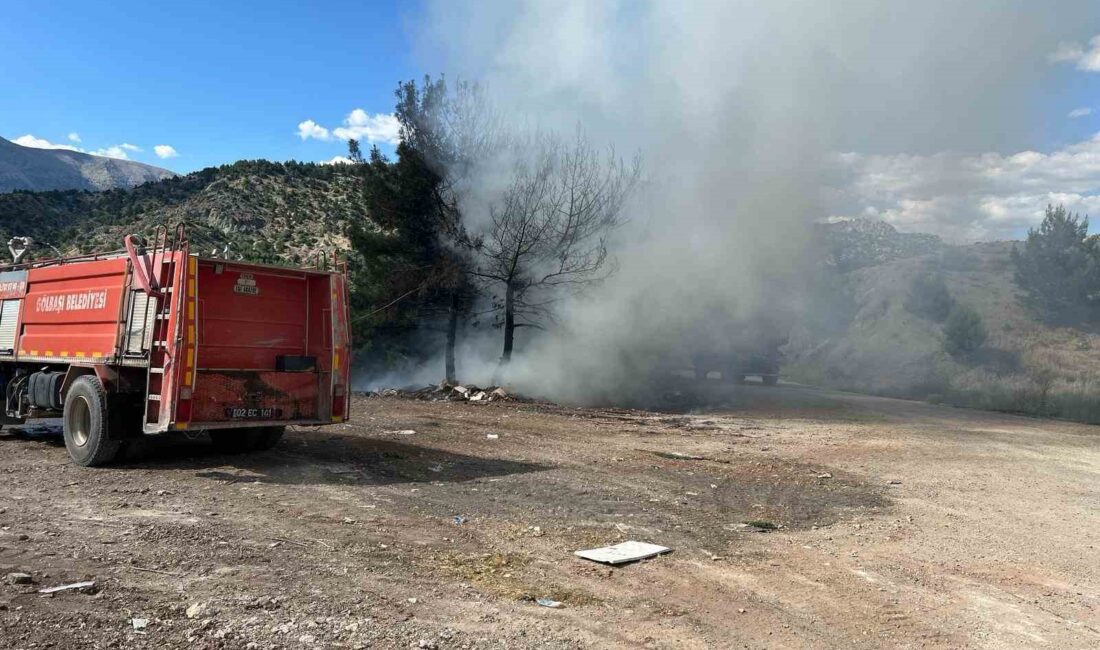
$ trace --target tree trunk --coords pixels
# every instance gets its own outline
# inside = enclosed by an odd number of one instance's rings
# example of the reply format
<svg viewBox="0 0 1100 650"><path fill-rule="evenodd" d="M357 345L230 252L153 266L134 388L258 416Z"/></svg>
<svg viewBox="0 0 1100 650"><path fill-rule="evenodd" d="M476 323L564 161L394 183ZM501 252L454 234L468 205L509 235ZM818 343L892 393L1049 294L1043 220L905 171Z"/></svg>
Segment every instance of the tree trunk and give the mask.
<svg viewBox="0 0 1100 650"><path fill-rule="evenodd" d="M446 335L445 358L445 382L452 384L456 383L455 345L456 345L459 310L459 299L457 291L453 291L451 295L451 300L449 312L449 317Z"/></svg>
<svg viewBox="0 0 1100 650"><path fill-rule="evenodd" d="M512 355L514 343L515 322L514 287L513 283L508 283L506 288L505 307L504 338L504 344L502 354L492 380L493 385L499 385L502 383L505 370L510 361Z"/></svg>

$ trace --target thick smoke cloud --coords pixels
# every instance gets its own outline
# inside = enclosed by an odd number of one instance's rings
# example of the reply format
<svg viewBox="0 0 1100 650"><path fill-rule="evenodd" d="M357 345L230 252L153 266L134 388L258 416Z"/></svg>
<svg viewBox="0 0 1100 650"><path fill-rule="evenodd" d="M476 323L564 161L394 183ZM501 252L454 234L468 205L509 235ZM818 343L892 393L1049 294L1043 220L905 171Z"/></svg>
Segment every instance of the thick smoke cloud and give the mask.
<svg viewBox="0 0 1100 650"><path fill-rule="evenodd" d="M681 366L695 342L721 335L716 309L742 319L765 310L794 309L802 299L812 267L811 224L832 214L853 178L888 155L934 156L942 152L1013 152L1041 147L1032 128L1043 107L1034 100L1050 67L1048 56L1061 42L1088 41L1097 17L1091 2L1013 2L792 2L612 2L432 2L417 19L420 53L427 69L484 81L503 112L544 128L570 131L580 124L594 141L612 144L621 152L641 151L648 179L615 246L621 269L612 279L561 306L563 318L553 332L529 341L511 378L517 387L560 398L589 401L630 395L657 368ZM838 153L853 151L852 168L838 171Z"/></svg>

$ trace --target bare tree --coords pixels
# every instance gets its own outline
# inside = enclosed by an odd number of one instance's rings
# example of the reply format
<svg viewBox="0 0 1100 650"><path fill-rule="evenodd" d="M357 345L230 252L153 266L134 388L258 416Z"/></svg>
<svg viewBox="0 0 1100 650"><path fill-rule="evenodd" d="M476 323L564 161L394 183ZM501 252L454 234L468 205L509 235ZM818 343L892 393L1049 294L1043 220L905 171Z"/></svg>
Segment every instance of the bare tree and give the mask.
<svg viewBox="0 0 1100 650"><path fill-rule="evenodd" d="M551 315L550 307L563 291L577 290L608 275L613 269L607 249L607 236L624 221L624 204L640 175L639 158L627 163L612 150L600 152L579 129L574 139L566 141L547 135L534 136L530 141L512 143L517 156L507 184L489 208L489 226L476 245L479 256L474 275L504 294L496 306L502 311L504 343L495 381L500 379L513 354L516 328L540 325L539 321Z"/></svg>

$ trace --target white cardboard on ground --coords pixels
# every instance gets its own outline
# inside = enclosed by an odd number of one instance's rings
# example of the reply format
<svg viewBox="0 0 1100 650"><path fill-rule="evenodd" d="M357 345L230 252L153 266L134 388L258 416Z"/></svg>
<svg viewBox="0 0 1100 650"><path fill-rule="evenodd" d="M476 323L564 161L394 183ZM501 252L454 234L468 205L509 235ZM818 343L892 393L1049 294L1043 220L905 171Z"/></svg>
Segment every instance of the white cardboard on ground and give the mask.
<svg viewBox="0 0 1100 650"><path fill-rule="evenodd" d="M633 541L629 541L618 544L594 549L575 551L576 556L598 562L610 564L617 564L639 560L670 552L670 548L648 543Z"/></svg>

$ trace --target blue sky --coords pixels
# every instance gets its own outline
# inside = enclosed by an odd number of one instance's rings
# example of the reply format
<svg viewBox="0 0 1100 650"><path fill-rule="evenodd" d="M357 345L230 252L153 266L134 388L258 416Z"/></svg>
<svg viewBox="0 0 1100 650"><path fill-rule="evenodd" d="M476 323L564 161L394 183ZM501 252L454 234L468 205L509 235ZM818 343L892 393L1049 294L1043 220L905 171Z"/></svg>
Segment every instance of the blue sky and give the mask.
<svg viewBox="0 0 1100 650"><path fill-rule="evenodd" d="M603 47L581 49L564 37L576 31L552 1L515 4L507 0L370 0L303 3L283 0L168 3L151 1L5 0L0 11L0 136L38 146L59 145L156 164L181 173L243 159L326 161L346 153L345 137L375 138L384 151L392 151L394 90L399 81L448 71L434 66L449 65L469 76L493 78L495 64L508 61L524 95L543 82L569 78L582 89L605 64ZM920 122L922 112L876 111L887 122L857 123L849 144L853 199L843 214L875 215L901 227L969 238L1020 233L1041 218L1042 206L1051 201L1093 216L1094 232L1100 222L1100 72L1100 10L1091 8L1074 20L1051 15L1046 26L1035 28L1035 43L1005 62L997 39L969 44L963 53L979 55L972 67L1006 93L977 93L982 107L951 96L956 60L930 56L918 70L932 81L894 71L900 86L911 81L914 107L939 93L961 116L914 145L886 137L898 122ZM617 20L591 32L604 45L615 42L608 31L627 29L627 39L639 37ZM999 30L1016 40L1025 31L1009 19ZM514 30L528 13L534 31L518 37ZM1033 4L1020 20L1035 18L1049 15ZM656 43L682 52L690 44ZM573 104L550 102L567 112ZM859 84L836 92L859 92ZM529 45L546 37L541 50ZM658 131L667 125L656 123L645 126Z"/></svg>
<svg viewBox="0 0 1100 650"><path fill-rule="evenodd" d="M343 142L299 138L296 125L308 118L333 129L356 107L371 115L392 112L397 82L424 74L410 63L407 22L414 5L389 0L307 3L280 0L170 3L128 0L111 2L6 0L0 13L0 85L6 98L0 102L0 136L11 139L26 135L95 152L129 143L142 150L121 149L130 158L184 172L246 158L326 160L345 151ZM173 146L179 157L158 158L155 145ZM69 133L78 134L80 143L67 140Z"/></svg>

